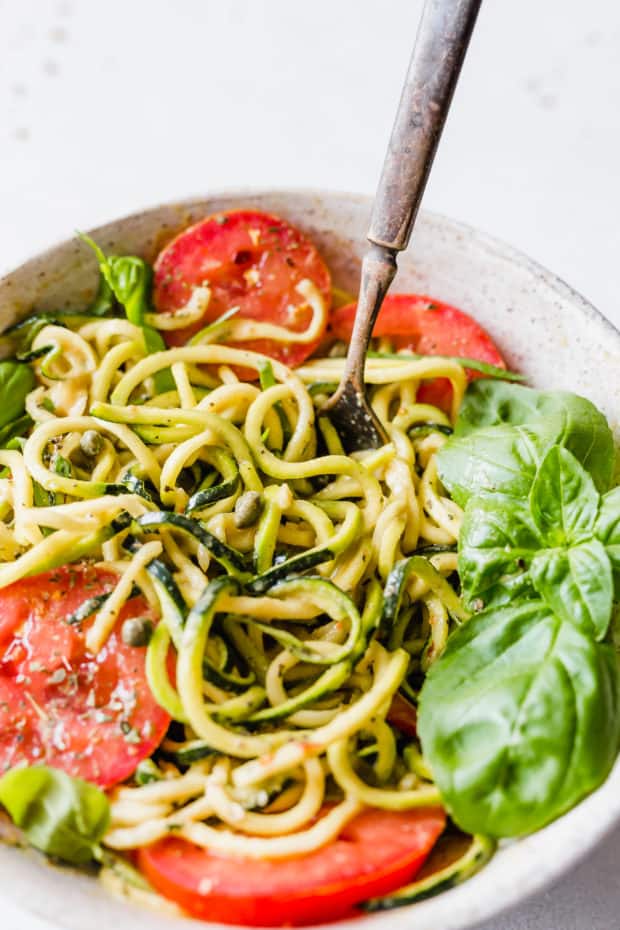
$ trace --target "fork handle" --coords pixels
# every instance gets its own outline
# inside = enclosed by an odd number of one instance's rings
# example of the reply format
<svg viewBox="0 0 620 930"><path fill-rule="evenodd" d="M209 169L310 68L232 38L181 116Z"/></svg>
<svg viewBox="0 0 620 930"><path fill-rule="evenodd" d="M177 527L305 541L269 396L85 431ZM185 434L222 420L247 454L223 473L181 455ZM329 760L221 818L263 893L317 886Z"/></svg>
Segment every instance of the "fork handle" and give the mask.
<svg viewBox="0 0 620 930"><path fill-rule="evenodd" d="M480 6L482 0L426 0L413 52L391 135L374 203L368 235L369 242L397 251L402 251L407 247L413 226Z"/></svg>

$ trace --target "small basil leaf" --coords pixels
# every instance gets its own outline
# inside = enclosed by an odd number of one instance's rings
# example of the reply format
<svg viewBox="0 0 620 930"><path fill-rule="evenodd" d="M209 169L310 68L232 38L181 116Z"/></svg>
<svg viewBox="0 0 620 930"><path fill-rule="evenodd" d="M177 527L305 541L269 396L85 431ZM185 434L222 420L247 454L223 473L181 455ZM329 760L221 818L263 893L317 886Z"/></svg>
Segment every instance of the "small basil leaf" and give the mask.
<svg viewBox="0 0 620 930"><path fill-rule="evenodd" d="M35 387L35 377L31 368L28 364L10 360L0 361L0 429L24 414L26 396Z"/></svg>
<svg viewBox="0 0 620 930"><path fill-rule="evenodd" d="M142 326L145 344L148 355L149 354L166 350L166 345L159 331L147 325ZM173 382L171 390L175 387Z"/></svg>
<svg viewBox="0 0 620 930"><path fill-rule="evenodd" d="M14 822L24 833L31 844L46 854L73 864L85 864L97 857L99 844L109 822L109 803L104 793L94 785L80 779L71 777L62 771L43 766L12 769L0 778L0 803L4 806Z"/></svg>
<svg viewBox="0 0 620 930"><path fill-rule="evenodd" d="M526 505L518 500L501 503L473 497L466 507L459 537L459 550L458 569L464 601L469 608L474 610L493 605L509 603L518 597L533 597L535 593L528 571L530 563L542 544Z"/></svg>
<svg viewBox="0 0 620 930"><path fill-rule="evenodd" d="M144 260L133 256L111 256L107 261L107 270L104 274L117 300L124 306L128 320L138 326L143 326L145 314L148 309L151 288L152 274L151 270Z"/></svg>
<svg viewBox="0 0 620 930"><path fill-rule="evenodd" d="M145 315L149 309L152 281L152 270L144 260L135 256L106 256L101 248L88 236L81 233L81 238L93 249L99 263L100 273L108 288L118 302L123 306L128 320L143 329L144 342L147 354L165 350L166 346L162 337L157 330L145 324ZM154 377L157 391L161 393L175 389L175 383L170 370L157 371Z"/></svg>
<svg viewBox="0 0 620 930"><path fill-rule="evenodd" d="M564 623L537 600L482 612L452 634L443 656L432 665L419 697L418 728L424 753L449 812L461 829L496 837L522 835L538 829L567 810L603 782L611 769L617 752L620 725L618 665L612 645L595 642L571 624Z"/></svg>
<svg viewBox="0 0 620 930"><path fill-rule="evenodd" d="M100 317L112 314L116 307L117 303L114 293L104 275L100 273L98 289L94 299L88 309L88 314L96 317Z"/></svg>
<svg viewBox="0 0 620 930"><path fill-rule="evenodd" d="M592 476L598 490L603 493L610 487L614 469L615 451L612 433L603 414L588 400L572 393L557 391L540 391L507 382L479 379L470 383L466 391L455 430L456 437L464 437L482 427L527 425L533 429L538 437L540 447L546 451L552 445L557 443L569 449Z"/></svg>
<svg viewBox="0 0 620 930"><path fill-rule="evenodd" d="M620 486L610 491L602 497L599 514L594 530L594 534L602 543L605 547L611 563L614 576L615 600L620 600Z"/></svg>
<svg viewBox="0 0 620 930"><path fill-rule="evenodd" d="M549 451L539 466L529 497L531 513L545 545L554 546L576 543L591 536L596 520L600 497L591 477L570 452L559 446L554 446Z"/></svg>
<svg viewBox="0 0 620 930"><path fill-rule="evenodd" d="M592 540L567 549L542 550L534 557L530 569L531 578L535 588L551 609L562 619L580 628L583 632L600 640L604 638L610 623L613 600L613 580L610 560L602 543L597 540Z"/></svg>
<svg viewBox="0 0 620 930"><path fill-rule="evenodd" d="M145 324L142 328L147 355L148 354L166 350L166 345L159 331ZM170 369L158 370L154 375L155 386L158 393L164 393L168 391L176 389L176 385Z"/></svg>
<svg viewBox="0 0 620 930"><path fill-rule="evenodd" d="M125 309L127 317L131 322L138 326L142 326L144 321L144 315L148 308L152 275L151 269L144 260L134 256L113 256L107 257L101 248L92 238L85 234L80 234L80 238L91 247L97 258L101 275L107 285L104 298L108 298L110 292Z"/></svg>

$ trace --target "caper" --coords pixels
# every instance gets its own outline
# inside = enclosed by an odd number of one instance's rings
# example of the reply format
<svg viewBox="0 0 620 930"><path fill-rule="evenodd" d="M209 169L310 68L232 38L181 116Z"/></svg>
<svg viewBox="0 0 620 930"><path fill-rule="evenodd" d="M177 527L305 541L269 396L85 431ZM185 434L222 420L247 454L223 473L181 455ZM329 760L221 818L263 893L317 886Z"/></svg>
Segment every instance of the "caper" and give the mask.
<svg viewBox="0 0 620 930"><path fill-rule="evenodd" d="M260 515L262 509L263 503L261 495L255 491L248 491L239 496L235 504L234 511L234 523L236 527L240 529L252 526L256 523Z"/></svg>
<svg viewBox="0 0 620 930"><path fill-rule="evenodd" d="M122 641L127 645L135 647L142 647L148 645L153 633L153 625L150 619L146 617L138 617L125 620L122 625L121 632Z"/></svg>
<svg viewBox="0 0 620 930"><path fill-rule="evenodd" d="M90 429L85 431L81 436L79 445L81 450L87 457L92 458L96 457L101 451L103 447L103 440L100 434L95 430Z"/></svg>

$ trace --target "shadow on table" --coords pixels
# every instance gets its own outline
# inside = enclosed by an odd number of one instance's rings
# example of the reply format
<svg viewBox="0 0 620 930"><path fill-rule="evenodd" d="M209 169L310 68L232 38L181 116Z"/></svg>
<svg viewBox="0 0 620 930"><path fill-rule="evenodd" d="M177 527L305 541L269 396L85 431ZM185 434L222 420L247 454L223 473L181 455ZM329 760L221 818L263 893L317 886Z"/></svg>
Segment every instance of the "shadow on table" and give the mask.
<svg viewBox="0 0 620 930"><path fill-rule="evenodd" d="M620 930L620 827L590 857L564 877L548 891L534 897L524 905L511 911L499 918L478 925L471 930Z"/></svg>

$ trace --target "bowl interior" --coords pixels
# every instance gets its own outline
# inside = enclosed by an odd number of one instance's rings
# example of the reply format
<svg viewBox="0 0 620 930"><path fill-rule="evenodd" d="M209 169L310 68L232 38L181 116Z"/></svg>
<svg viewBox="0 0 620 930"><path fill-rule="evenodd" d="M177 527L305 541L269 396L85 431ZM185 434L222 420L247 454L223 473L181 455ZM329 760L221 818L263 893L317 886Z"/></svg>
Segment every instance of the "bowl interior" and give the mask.
<svg viewBox="0 0 620 930"><path fill-rule="evenodd" d="M409 251L401 256L394 290L422 292L456 305L470 313L487 328L501 348L510 366L522 371L535 386L576 391L592 399L604 412L620 441L620 334L585 301L552 275L514 251L466 227L437 215L421 214ZM538 833L503 847L481 873L453 890L410 907L337 924L343 930L385 930L409 926L413 920L425 930L461 930L506 908L549 883L588 852L620 818L620 768L618 764L605 784L570 813ZM330 266L337 286L356 292L370 208L369 198L335 193L298 191L239 191L163 206L110 223L91 233L107 252L139 254L151 260L164 242L190 223L216 210L252 206L278 214L299 226L315 241ZM147 922L152 930L183 930L189 921L150 913L115 899L89 877L52 867L36 854L0 845L0 888L24 907L70 930L98 930L103 923L121 930L133 930ZM93 294L97 279L96 262L87 246L70 240L35 258L0 281L0 330L35 309L84 308Z"/></svg>

